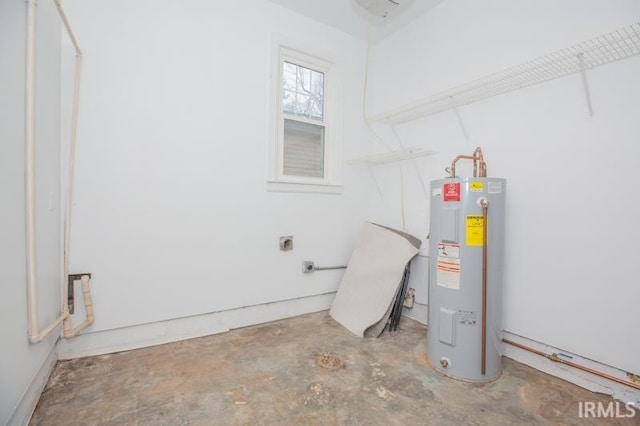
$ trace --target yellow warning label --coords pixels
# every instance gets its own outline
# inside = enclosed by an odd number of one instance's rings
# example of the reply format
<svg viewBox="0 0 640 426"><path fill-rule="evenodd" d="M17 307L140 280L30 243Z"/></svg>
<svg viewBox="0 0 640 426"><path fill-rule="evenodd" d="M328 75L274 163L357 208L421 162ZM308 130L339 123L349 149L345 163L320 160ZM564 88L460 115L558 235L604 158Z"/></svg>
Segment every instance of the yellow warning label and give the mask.
<svg viewBox="0 0 640 426"><path fill-rule="evenodd" d="M484 182L480 181L471 181L470 184L469 188L471 192L482 192L483 190Z"/></svg>
<svg viewBox="0 0 640 426"><path fill-rule="evenodd" d="M466 246L483 246L483 215L466 215Z"/></svg>

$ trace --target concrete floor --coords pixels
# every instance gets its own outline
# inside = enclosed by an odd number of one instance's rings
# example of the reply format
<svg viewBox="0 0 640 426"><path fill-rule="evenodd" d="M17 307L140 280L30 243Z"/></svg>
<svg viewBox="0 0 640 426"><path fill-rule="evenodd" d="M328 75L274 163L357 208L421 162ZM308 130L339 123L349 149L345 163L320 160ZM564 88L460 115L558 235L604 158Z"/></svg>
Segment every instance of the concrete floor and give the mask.
<svg viewBox="0 0 640 426"><path fill-rule="evenodd" d="M385 332L380 338L358 339L330 318L327 312L320 312L216 335L132 351L58 362L31 420L32 425L147 425L219 424L260 425L419 425L468 425L603 424L603 419L578 419L578 401L610 401L607 397L598 395L505 358L503 376L495 382L482 385L465 383L445 378L429 367L426 357L425 326L404 317L396 333ZM630 419L607 420L609 424L639 424L640 416ZM345 363L324 362L325 368L317 366L317 361L336 361L322 355L334 353Z"/></svg>

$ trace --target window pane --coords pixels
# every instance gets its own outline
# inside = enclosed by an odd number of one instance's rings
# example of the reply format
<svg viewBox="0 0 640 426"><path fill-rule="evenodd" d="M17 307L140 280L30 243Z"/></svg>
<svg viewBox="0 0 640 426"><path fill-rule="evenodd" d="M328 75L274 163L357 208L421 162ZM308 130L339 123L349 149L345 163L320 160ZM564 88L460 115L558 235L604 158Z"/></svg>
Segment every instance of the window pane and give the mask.
<svg viewBox="0 0 640 426"><path fill-rule="evenodd" d="M288 62L283 62L283 85L282 89L283 105L283 112L298 117L303 117L315 120L322 121L324 117L324 74L320 72L298 65Z"/></svg>
<svg viewBox="0 0 640 426"><path fill-rule="evenodd" d="M297 120L284 119L284 150L283 173L287 175L324 178L324 126L296 121Z"/></svg>
<svg viewBox="0 0 640 426"><path fill-rule="evenodd" d="M295 91L286 90L283 90L283 95L282 104L283 112L295 115L296 107L296 95Z"/></svg>

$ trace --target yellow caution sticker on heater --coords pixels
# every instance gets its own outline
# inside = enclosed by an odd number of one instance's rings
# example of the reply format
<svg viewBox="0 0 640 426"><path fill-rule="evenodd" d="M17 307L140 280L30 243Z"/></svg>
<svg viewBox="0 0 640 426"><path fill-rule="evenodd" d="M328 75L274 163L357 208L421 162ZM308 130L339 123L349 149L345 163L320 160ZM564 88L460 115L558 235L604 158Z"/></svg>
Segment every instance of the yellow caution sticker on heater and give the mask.
<svg viewBox="0 0 640 426"><path fill-rule="evenodd" d="M481 215L466 215L466 246L483 246L483 229L484 225L483 216Z"/></svg>
<svg viewBox="0 0 640 426"><path fill-rule="evenodd" d="M484 188L484 182L480 181L472 181L471 183L470 181L469 188L470 192L482 192Z"/></svg>

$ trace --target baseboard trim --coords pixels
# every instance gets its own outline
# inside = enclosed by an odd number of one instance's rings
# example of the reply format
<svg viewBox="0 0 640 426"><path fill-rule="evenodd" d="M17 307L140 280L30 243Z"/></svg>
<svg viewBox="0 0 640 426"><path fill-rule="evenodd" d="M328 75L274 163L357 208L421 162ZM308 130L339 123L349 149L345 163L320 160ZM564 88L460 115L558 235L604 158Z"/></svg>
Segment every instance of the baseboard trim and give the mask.
<svg viewBox="0 0 640 426"><path fill-rule="evenodd" d="M523 349L504 343L504 355L516 361L594 392L609 395L618 400L628 403L633 403L635 407L640 407L640 392L630 387L603 378L557 362L552 361L542 356L534 354ZM503 337L514 342L542 351L548 354L558 353L569 357L572 362L627 381L626 372L611 366L595 361L580 356L509 332L503 331Z"/></svg>
<svg viewBox="0 0 640 426"><path fill-rule="evenodd" d="M22 396L18 404L9 418L7 425L12 426L26 426L29 422L38 402L58 359L57 348L55 344L53 344L47 356L39 369Z"/></svg>
<svg viewBox="0 0 640 426"><path fill-rule="evenodd" d="M418 322L426 325L428 316L428 305L417 302L414 302L413 308L403 308L403 312L402 315L412 319Z"/></svg>
<svg viewBox="0 0 640 426"><path fill-rule="evenodd" d="M238 308L205 314L128 327L81 334L69 340L60 341L58 345L58 358L62 360L125 351L163 344L177 341L225 332L233 329L325 310L329 308L335 295L335 291L322 294Z"/></svg>

